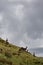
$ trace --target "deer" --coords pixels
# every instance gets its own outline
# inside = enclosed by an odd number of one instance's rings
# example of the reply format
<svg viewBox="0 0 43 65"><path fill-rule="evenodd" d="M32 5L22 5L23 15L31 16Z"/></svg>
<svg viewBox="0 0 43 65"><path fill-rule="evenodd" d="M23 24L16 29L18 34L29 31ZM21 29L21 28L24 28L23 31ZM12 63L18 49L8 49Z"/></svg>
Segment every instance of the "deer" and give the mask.
<svg viewBox="0 0 43 65"><path fill-rule="evenodd" d="M20 52L21 50L26 51L27 49L27 45L26 48L21 47L19 50Z"/></svg>

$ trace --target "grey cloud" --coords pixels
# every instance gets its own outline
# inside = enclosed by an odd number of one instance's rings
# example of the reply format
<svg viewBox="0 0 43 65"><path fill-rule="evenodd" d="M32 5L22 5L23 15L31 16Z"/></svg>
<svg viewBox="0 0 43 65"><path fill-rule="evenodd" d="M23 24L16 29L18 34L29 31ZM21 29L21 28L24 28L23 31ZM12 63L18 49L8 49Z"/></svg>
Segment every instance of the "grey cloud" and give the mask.
<svg viewBox="0 0 43 65"><path fill-rule="evenodd" d="M36 2L34 4L33 3L31 4L30 8L28 7L27 11L26 11L26 14L27 15L25 20L26 20L26 24L25 23L26 30L29 36L30 35L30 37L38 39L37 38L40 38L42 33L43 33L43 13L42 13L43 12L43 7L42 7L43 1L42 2L36 0ZM35 35L36 32L36 35ZM39 5L39 6L38 5ZM26 25L27 24L27 25Z"/></svg>
<svg viewBox="0 0 43 65"><path fill-rule="evenodd" d="M15 0L12 1L7 1L7 0L0 0L0 12L3 12L3 20L2 20L2 23L0 23L1 26L0 26L0 32L4 32L2 33L3 36L3 33L6 33L8 35L8 37L11 41L14 41L14 42L24 41L25 43L29 43L25 41L24 40L23 38L24 38L24 34L27 34L28 38L30 38L30 39L38 39L39 38L40 39L40 38L43 38L42 34L43 34L43 1L42 0L33 0L34 1L28 2L28 1L23 0L21 1L21 0L19 0L17 1L17 0L15 1ZM18 5L23 5L24 7L23 7L23 13L25 14L23 15L23 19L19 20L19 18L15 15L16 9ZM11 35L11 37L9 35ZM20 16L20 15L19 16ZM7 33L6 32L7 32ZM6 35L5 35L6 36Z"/></svg>

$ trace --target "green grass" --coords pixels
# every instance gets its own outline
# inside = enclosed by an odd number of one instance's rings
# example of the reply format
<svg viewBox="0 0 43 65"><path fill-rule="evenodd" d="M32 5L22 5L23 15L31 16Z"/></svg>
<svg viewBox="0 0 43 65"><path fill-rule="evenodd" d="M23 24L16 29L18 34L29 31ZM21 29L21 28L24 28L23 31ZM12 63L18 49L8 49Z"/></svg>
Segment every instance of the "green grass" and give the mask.
<svg viewBox="0 0 43 65"><path fill-rule="evenodd" d="M35 57L29 52L23 51L23 49L20 53L19 51L20 47L13 45L9 43L10 44L6 44L6 41L0 38L0 65L43 65L43 58L41 57ZM2 52L1 50L2 48ZM6 55L6 53L7 53L7 54Z"/></svg>

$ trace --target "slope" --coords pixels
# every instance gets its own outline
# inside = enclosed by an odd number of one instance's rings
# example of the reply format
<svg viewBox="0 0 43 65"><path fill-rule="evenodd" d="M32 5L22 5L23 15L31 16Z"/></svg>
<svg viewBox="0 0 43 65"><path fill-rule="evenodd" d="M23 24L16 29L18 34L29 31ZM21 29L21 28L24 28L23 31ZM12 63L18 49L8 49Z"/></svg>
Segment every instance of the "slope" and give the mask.
<svg viewBox="0 0 43 65"><path fill-rule="evenodd" d="M43 58L42 57L38 57L34 56L29 52L23 50L19 51L20 47L13 45L6 40L6 41L1 38L0 39L0 65L43 65Z"/></svg>

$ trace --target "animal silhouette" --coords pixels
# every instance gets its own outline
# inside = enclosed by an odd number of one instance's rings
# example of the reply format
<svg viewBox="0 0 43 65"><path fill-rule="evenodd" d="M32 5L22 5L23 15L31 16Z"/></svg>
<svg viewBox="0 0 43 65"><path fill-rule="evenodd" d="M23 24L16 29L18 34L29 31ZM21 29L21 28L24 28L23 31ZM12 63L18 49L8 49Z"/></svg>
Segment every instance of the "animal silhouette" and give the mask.
<svg viewBox="0 0 43 65"><path fill-rule="evenodd" d="M27 45L26 48L21 47L19 50L20 52L21 50L26 51L27 49Z"/></svg>

